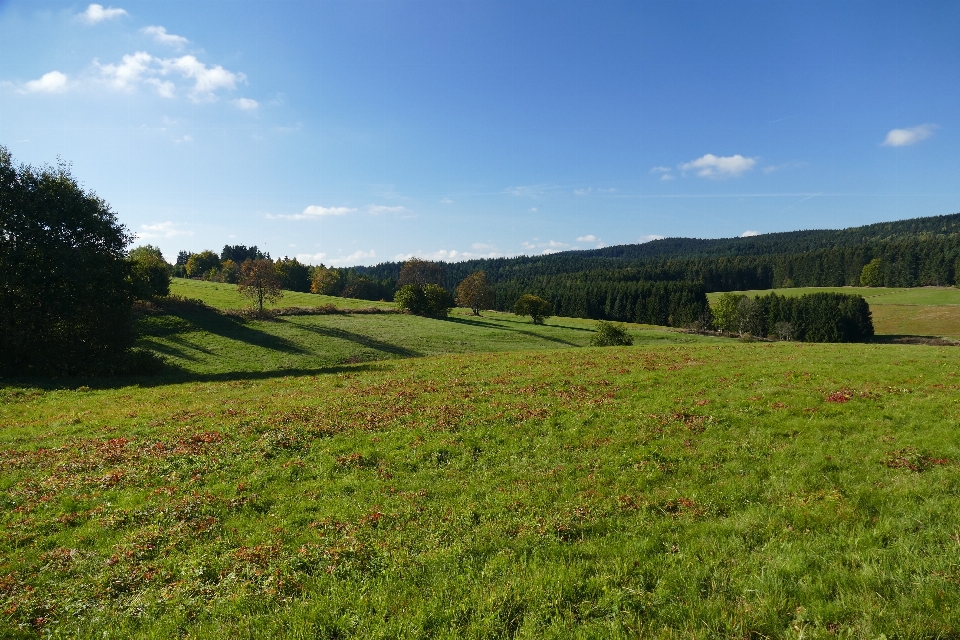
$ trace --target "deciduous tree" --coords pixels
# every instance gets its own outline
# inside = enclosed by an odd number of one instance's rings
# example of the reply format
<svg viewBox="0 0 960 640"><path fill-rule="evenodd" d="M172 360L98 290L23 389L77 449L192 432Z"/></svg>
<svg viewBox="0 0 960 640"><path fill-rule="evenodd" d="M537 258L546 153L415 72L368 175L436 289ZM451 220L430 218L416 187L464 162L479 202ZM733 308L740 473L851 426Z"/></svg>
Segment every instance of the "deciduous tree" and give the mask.
<svg viewBox="0 0 960 640"><path fill-rule="evenodd" d="M543 324L545 319L550 317L553 313L552 305L547 301L537 296L529 294L524 294L516 302L514 308L514 313L521 316L530 315L534 324Z"/></svg>
<svg viewBox="0 0 960 640"><path fill-rule="evenodd" d="M397 285L399 287L412 284L424 287L429 284L441 285L443 278L443 270L441 266L435 262L427 261L415 257L406 261L401 270Z"/></svg>
<svg viewBox="0 0 960 640"><path fill-rule="evenodd" d="M489 285L484 271L476 271L461 282L456 291L456 301L459 306L470 308L473 314L479 316L481 311L492 307L495 302L493 288Z"/></svg>
<svg viewBox="0 0 960 640"><path fill-rule="evenodd" d="M314 268L310 287L311 293L323 295L335 295L339 291L340 277L340 273L335 269L328 268L321 264Z"/></svg>
<svg viewBox="0 0 960 640"><path fill-rule="evenodd" d="M265 302L275 302L283 296L282 281L278 274L273 261L269 259L248 260L241 265L238 283L238 292L249 299L261 314Z"/></svg>
<svg viewBox="0 0 960 640"><path fill-rule="evenodd" d="M160 249L151 245L145 245L131 250L129 254L129 260L131 264L131 272L130 279L134 296L138 299L145 300L169 295L169 290L171 278L171 266L166 262Z"/></svg>

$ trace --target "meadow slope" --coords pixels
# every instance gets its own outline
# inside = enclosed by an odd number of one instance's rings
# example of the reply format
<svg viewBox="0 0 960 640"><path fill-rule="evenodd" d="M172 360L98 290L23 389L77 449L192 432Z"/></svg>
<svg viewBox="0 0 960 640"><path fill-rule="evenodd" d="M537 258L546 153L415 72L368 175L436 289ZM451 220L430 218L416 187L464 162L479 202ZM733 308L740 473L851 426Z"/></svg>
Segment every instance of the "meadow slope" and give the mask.
<svg viewBox="0 0 960 640"><path fill-rule="evenodd" d="M0 636L256 638L261 637L702 637L956 637L960 632L960 539L958 361L953 348L888 345L822 345L717 341L690 344L458 354L332 367L320 374L73 389L9 385L0 389L0 493L5 532L0 542Z"/></svg>

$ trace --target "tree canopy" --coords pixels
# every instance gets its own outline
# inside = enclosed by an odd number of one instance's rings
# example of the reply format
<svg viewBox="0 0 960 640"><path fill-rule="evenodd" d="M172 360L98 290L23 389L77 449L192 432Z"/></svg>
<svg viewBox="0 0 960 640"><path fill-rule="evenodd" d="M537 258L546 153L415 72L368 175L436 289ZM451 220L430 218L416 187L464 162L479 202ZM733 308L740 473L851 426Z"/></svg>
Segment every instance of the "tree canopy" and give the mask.
<svg viewBox="0 0 960 640"><path fill-rule="evenodd" d="M493 288L488 284L485 272L481 271L476 271L463 280L457 287L456 296L456 303L460 306L470 308L474 315L480 315L480 311L492 308L495 303L495 296Z"/></svg>
<svg viewBox="0 0 960 640"><path fill-rule="evenodd" d="M553 309L551 304L547 301L537 296L529 294L524 294L516 302L514 308L514 314L522 316L530 315L534 324L543 324L545 319L549 317L553 314Z"/></svg>
<svg viewBox="0 0 960 640"><path fill-rule="evenodd" d="M83 373L109 373L119 368L134 338L131 313L132 296L126 248L133 238L104 200L80 187L65 163L39 168L15 164L8 150L0 146L0 373L72 375Z"/></svg>
<svg viewBox="0 0 960 640"><path fill-rule="evenodd" d="M282 285L282 280L276 269L274 262L269 259L262 259L252 260L248 259L241 265L238 283L238 290L240 294L248 298L261 314L265 302L273 302L278 300L283 296Z"/></svg>

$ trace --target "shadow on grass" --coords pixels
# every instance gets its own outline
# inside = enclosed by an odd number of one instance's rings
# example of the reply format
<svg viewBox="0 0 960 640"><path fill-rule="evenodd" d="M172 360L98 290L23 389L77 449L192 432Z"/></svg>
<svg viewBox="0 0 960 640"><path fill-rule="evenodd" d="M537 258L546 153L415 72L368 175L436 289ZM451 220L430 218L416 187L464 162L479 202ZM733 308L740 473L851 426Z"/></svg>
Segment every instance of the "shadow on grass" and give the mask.
<svg viewBox="0 0 960 640"><path fill-rule="evenodd" d="M875 335L870 342L876 344L896 344L901 345L905 344L939 346L960 346L960 340L948 337L920 335L898 334L883 334L881 335Z"/></svg>
<svg viewBox="0 0 960 640"><path fill-rule="evenodd" d="M45 391L64 390L74 390L83 387L93 390L115 389L132 386L151 388L193 382L218 382L253 381L287 377L296 377L353 373L376 370L379 365L376 361L371 363L334 365L314 368L295 368L264 371L246 371L203 374L190 372L173 365L167 365L163 372L148 376L85 377L65 378L38 378L23 377L0 380L0 389L41 389Z"/></svg>
<svg viewBox="0 0 960 640"><path fill-rule="evenodd" d="M411 349L372 338L365 335L336 328L293 323L283 318L279 318L275 321L283 322L298 329L311 332L326 337L339 339L352 342L361 346L384 353L402 357L420 357L421 353Z"/></svg>
<svg viewBox="0 0 960 640"><path fill-rule="evenodd" d="M290 341L285 339L248 326L241 318L223 314L214 309L198 306L166 312L192 324L190 330L198 329L218 336L271 350L289 354L304 355L309 353ZM205 353L210 352L192 345L180 339L181 345L191 347ZM161 336L168 340L176 340L173 335L164 332ZM147 330L142 337L147 338L154 336Z"/></svg>
<svg viewBox="0 0 960 640"><path fill-rule="evenodd" d="M544 340L573 347L583 346L560 338L545 335L531 331L507 327L492 322L468 318L448 317L444 319L444 321L505 331L517 333ZM587 331L593 334L592 330L586 329L562 327L564 329L569 329Z"/></svg>

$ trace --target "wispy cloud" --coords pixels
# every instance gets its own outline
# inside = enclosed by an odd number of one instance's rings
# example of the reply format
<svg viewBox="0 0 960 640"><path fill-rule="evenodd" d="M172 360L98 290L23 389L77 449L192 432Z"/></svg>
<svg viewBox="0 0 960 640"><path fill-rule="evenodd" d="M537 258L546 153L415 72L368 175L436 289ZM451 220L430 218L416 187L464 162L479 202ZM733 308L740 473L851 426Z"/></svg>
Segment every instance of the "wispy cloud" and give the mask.
<svg viewBox="0 0 960 640"><path fill-rule="evenodd" d="M761 234L757 231L753 230L746 230L739 236L742 237L751 237L758 236Z"/></svg>
<svg viewBox="0 0 960 640"><path fill-rule="evenodd" d="M295 255L296 259L302 263L307 264L316 265L322 263L325 258L327 257L327 253L319 252L321 253L309 254L305 253Z"/></svg>
<svg viewBox="0 0 960 640"><path fill-rule="evenodd" d="M102 5L94 3L89 5L85 11L77 16L81 19L89 24L96 24L103 21L127 15L127 11L121 8L104 8Z"/></svg>
<svg viewBox="0 0 960 640"><path fill-rule="evenodd" d="M240 98L234 101L234 103L239 109L246 111L253 111L259 108L259 103L255 100L247 98Z"/></svg>
<svg viewBox="0 0 960 640"><path fill-rule="evenodd" d="M581 236L576 238L578 242L597 242L598 238L592 234Z"/></svg>
<svg viewBox="0 0 960 640"><path fill-rule="evenodd" d="M673 170L669 167L663 166L657 166L650 169L650 173L656 174L663 173L667 173Z"/></svg>
<svg viewBox="0 0 960 640"><path fill-rule="evenodd" d="M155 239L166 239L184 236L192 236L193 232L188 230L182 229L180 224L169 221L159 223L141 225L140 230L136 232L137 238L142 240Z"/></svg>
<svg viewBox="0 0 960 640"><path fill-rule="evenodd" d="M188 39L182 36L168 33L164 26L156 26L143 27L142 32L147 35L152 36L155 41L161 44L167 45L179 50L189 43Z"/></svg>
<svg viewBox="0 0 960 640"><path fill-rule="evenodd" d="M552 240L545 242L540 242L536 238L532 241L527 241L521 242L521 247L524 251L531 252L538 252L543 255L546 255L566 250L571 248L570 244Z"/></svg>
<svg viewBox="0 0 960 640"><path fill-rule="evenodd" d="M917 126L908 128L891 130L887 135L882 145L896 147L913 145L925 139L930 137L938 126L934 124L923 124Z"/></svg>
<svg viewBox="0 0 960 640"><path fill-rule="evenodd" d="M68 79L66 75L58 71L52 71L45 74L38 79L29 81L23 84L20 90L21 93L59 93L67 90L68 86Z"/></svg>
<svg viewBox="0 0 960 640"><path fill-rule="evenodd" d="M358 211L354 208L342 207L326 207L315 205L310 205L298 214L265 214L268 219L307 220L331 216L339 216Z"/></svg>
<svg viewBox="0 0 960 640"><path fill-rule="evenodd" d="M367 212L373 215L378 215L386 213L402 213L408 210L403 206L396 206L376 205L372 204L367 206Z"/></svg>
<svg viewBox="0 0 960 640"><path fill-rule="evenodd" d="M375 251L371 249L368 251L358 250L348 256L330 259L330 265L342 265L347 266L357 264L363 261L366 261L376 257Z"/></svg>
<svg viewBox="0 0 960 640"><path fill-rule="evenodd" d="M638 242L641 244L652 241L665 239L665 236L654 234L650 234L648 235L642 235L638 238Z"/></svg>
<svg viewBox="0 0 960 640"><path fill-rule="evenodd" d="M707 154L699 158L681 165L681 171L696 170L698 176L712 178L736 177L753 168L757 162L756 158L745 157L739 154L731 156L721 157L711 154Z"/></svg>
<svg viewBox="0 0 960 640"><path fill-rule="evenodd" d="M139 51L132 54L125 54L118 64L104 64L94 61L100 72L100 79L110 87L117 90L131 90L143 82L154 87L158 94L164 97L173 97L176 91L175 85L171 81L160 78L178 75L183 78L192 81L193 85L188 91L189 98L197 102L215 101L217 92L221 90L234 90L237 84L246 80L245 74L238 72L231 72L218 65L208 66L191 54L175 58L157 58L144 51ZM255 101L240 98L240 108L254 108Z"/></svg>
<svg viewBox="0 0 960 640"><path fill-rule="evenodd" d="M483 258L497 258L503 256L489 245L483 245L475 242L472 246L475 250L479 247L487 248L490 250L470 251L461 251L454 249L442 249L430 252L419 250L415 252L406 254L399 254L393 257L395 261L405 261L415 257L422 259L449 262L454 262L478 259Z"/></svg>

